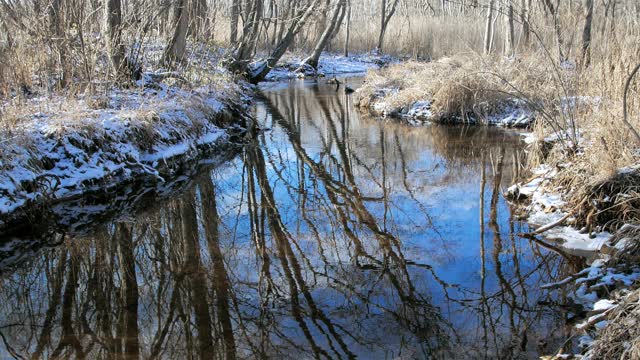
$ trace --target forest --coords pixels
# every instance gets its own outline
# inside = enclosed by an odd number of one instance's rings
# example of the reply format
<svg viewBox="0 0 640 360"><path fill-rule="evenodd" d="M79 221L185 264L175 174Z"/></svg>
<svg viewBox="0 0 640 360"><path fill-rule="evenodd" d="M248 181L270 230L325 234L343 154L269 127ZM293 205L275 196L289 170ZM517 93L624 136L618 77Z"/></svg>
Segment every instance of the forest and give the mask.
<svg viewBox="0 0 640 360"><path fill-rule="evenodd" d="M0 0L0 358L191 359L277 358L452 359L640 359L640 1L629 0Z"/></svg>

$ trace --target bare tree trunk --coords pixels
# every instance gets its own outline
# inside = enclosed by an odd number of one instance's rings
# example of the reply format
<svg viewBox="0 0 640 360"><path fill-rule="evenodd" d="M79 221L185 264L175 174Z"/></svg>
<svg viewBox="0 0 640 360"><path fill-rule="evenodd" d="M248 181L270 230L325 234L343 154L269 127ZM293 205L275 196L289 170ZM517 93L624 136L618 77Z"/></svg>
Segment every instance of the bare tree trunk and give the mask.
<svg viewBox="0 0 640 360"><path fill-rule="evenodd" d="M555 34L556 36L556 42L558 57L560 64L566 60L563 49L564 43L562 35L562 31L560 26L559 13L559 2L557 2L557 6L554 6L551 2L551 0L544 0L543 3L553 17Z"/></svg>
<svg viewBox="0 0 640 360"><path fill-rule="evenodd" d="M335 30L343 20L345 12L342 11L345 4L345 0L338 0L334 6L330 20L316 45L311 55L305 59L301 65L299 70L303 70L304 66L307 65L311 66L315 70L317 70L319 59L323 50L325 49Z"/></svg>
<svg viewBox="0 0 640 360"><path fill-rule="evenodd" d="M170 41L165 49L161 63L165 66L172 67L177 63L183 62L186 48L186 38L189 25L189 15L188 0L178 0L176 4L174 20L174 31Z"/></svg>
<svg viewBox="0 0 640 360"><path fill-rule="evenodd" d="M251 1L251 5L244 17L244 24L241 36L233 53L234 58L230 68L234 71L246 72L247 66L253 55L257 42L260 30L259 26L262 18L262 8L263 2L258 0Z"/></svg>
<svg viewBox="0 0 640 360"><path fill-rule="evenodd" d="M530 44L530 16L531 0L521 0L521 15L522 33L522 37L523 45L527 48Z"/></svg>
<svg viewBox="0 0 640 360"><path fill-rule="evenodd" d="M393 0L391 7L387 15L387 0L382 0L381 9L381 26L380 31L377 48L381 53L382 51L383 45L386 32L388 24L396 11L399 0Z"/></svg>
<svg viewBox="0 0 640 360"><path fill-rule="evenodd" d="M230 31L230 37L229 41L231 46L233 47L237 40L237 35L238 21L240 9L240 5L239 4L240 0L232 0L231 7Z"/></svg>
<svg viewBox="0 0 640 360"><path fill-rule="evenodd" d="M208 39L207 29L209 28L209 24L208 9L207 0L193 0L191 8L192 14L189 18L193 19L192 22L190 32L189 30L191 36L196 39Z"/></svg>
<svg viewBox="0 0 640 360"><path fill-rule="evenodd" d="M504 56L514 56L514 13L513 4L509 1L507 8L507 12L505 16L505 26L506 34L505 39Z"/></svg>
<svg viewBox="0 0 640 360"><path fill-rule="evenodd" d="M491 52L491 42L493 35L493 16L495 4L495 0L490 0L488 9L487 13L485 33L484 40L484 54L487 55Z"/></svg>
<svg viewBox="0 0 640 360"><path fill-rule="evenodd" d="M592 31L593 9L594 7L593 0L585 0L584 4L585 6L585 20L582 37L582 67L588 67L590 63L591 59L591 49Z"/></svg>
<svg viewBox="0 0 640 360"><path fill-rule="evenodd" d="M122 42L122 9L120 0L105 0L105 32L107 48L111 65L117 79L125 79L127 76L127 63L124 44Z"/></svg>
<svg viewBox="0 0 640 360"><path fill-rule="evenodd" d="M68 62L66 48L62 13L63 15L63 0L52 0L52 2L49 10L50 28L52 35L53 42L52 43L54 49L58 54L58 62L62 69L61 87L66 87L71 80L72 76Z"/></svg>
<svg viewBox="0 0 640 360"><path fill-rule="evenodd" d="M295 36L299 33L314 12L320 0L314 0L294 14L286 34L266 60L248 74L250 81L256 83L263 80L284 54L293 41Z"/></svg>
<svg viewBox="0 0 640 360"><path fill-rule="evenodd" d="M345 58L349 56L349 47L350 35L351 21L351 17L352 9L351 0L347 0L348 12L347 16L347 20L345 32L344 54Z"/></svg>

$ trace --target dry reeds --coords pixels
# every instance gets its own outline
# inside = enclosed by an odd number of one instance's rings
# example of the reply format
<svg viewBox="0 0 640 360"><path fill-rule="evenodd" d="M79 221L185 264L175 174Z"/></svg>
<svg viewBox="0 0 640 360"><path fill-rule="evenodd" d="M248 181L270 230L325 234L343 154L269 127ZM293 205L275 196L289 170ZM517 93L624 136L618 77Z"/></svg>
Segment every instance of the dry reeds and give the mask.
<svg viewBox="0 0 640 360"><path fill-rule="evenodd" d="M516 60L484 57L474 54L462 54L457 56L444 58L433 62L409 62L393 65L385 69L369 73L366 84L358 91L359 107L369 107L376 103L383 103L395 112L408 107L418 101L432 101L431 110L435 115L434 121L446 122L452 119L463 119L470 116L481 120L504 110L505 106L517 102L532 109L547 108L545 114L551 114L558 108L556 90L553 86L549 86L550 74L531 57Z"/></svg>
<svg viewBox="0 0 640 360"><path fill-rule="evenodd" d="M587 358L592 359L616 359L623 360L640 358L640 291L636 290L623 300L608 318L608 325L598 333L598 338L587 354Z"/></svg>
<svg viewBox="0 0 640 360"><path fill-rule="evenodd" d="M619 229L625 224L640 224L640 168L628 168L617 172L610 176L588 182L575 192L574 199L581 199L581 204L576 213L576 224L593 228L598 225L610 231L615 231ZM578 175L580 179L585 178Z"/></svg>

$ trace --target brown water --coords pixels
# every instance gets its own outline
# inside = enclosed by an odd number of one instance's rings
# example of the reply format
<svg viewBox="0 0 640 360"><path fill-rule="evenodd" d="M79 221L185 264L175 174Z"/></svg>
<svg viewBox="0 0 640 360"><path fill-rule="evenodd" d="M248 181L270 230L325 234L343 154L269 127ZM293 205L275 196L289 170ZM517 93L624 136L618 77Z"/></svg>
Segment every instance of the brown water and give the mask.
<svg viewBox="0 0 640 360"><path fill-rule="evenodd" d="M519 134L495 128L434 126L414 128L359 116L350 97L328 85L297 81L264 88L264 99L257 102L256 115L262 130L230 161L218 166L206 166L159 189L120 193L112 207L90 201L59 209L66 237L55 233L38 241L11 240L0 247L0 357L91 358L366 358L382 359L471 358L529 358L555 353L568 335L567 316L558 305L565 300L540 289L541 284L557 281L575 270L570 260L516 235L527 230L527 225L515 220L501 193L518 178L523 152Z"/></svg>

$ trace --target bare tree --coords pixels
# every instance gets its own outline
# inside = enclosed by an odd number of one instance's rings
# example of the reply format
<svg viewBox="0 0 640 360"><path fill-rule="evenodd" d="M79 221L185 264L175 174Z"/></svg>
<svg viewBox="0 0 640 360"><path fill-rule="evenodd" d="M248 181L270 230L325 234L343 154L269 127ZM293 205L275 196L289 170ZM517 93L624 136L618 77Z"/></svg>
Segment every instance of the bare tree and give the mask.
<svg viewBox="0 0 640 360"><path fill-rule="evenodd" d="M380 30L377 47L378 51L382 51L384 39L388 25L391 19L396 11L399 0L394 0L389 10L387 10L387 0L382 0L381 5L381 25Z"/></svg>
<svg viewBox="0 0 640 360"><path fill-rule="evenodd" d="M250 21L245 27L242 38L239 42L229 66L231 70L245 74L250 81L255 83L264 80L267 75L285 53L293 42L295 37L302 29L315 11L320 1L321 0L311 0L303 6L299 5L298 9L293 15L289 21L289 25L285 34L270 53L267 58L259 62L253 66L248 66L252 60L253 54L260 31L259 21L255 20ZM255 5L249 15L254 19L259 19L262 11L261 5L262 1L255 1Z"/></svg>
<svg viewBox="0 0 640 360"><path fill-rule="evenodd" d="M585 19L582 36L582 67L588 67L590 63L591 59L591 49L592 31L593 9L594 7L593 0L585 0L584 3L585 9L584 13Z"/></svg>
<svg viewBox="0 0 640 360"><path fill-rule="evenodd" d="M484 39L484 52L487 56L491 51L491 46L494 29L493 28L493 16L495 4L495 0L490 0L487 12L486 25Z"/></svg>
<svg viewBox="0 0 640 360"><path fill-rule="evenodd" d="M235 44L237 40L237 32L238 24L240 9L240 0L232 0L231 3L230 29L230 36L229 41L231 45Z"/></svg>
<svg viewBox="0 0 640 360"><path fill-rule="evenodd" d="M175 6L174 23L173 34L165 49L161 62L164 66L173 67L178 62L183 62L186 48L186 38L190 20L189 19L189 15L188 0L177 0Z"/></svg>
<svg viewBox="0 0 640 360"><path fill-rule="evenodd" d="M345 36L344 51L344 55L345 57L349 56L349 49L350 33L351 23L352 11L352 7L351 0L347 0L347 20L345 28Z"/></svg>
<svg viewBox="0 0 640 360"><path fill-rule="evenodd" d="M330 20L327 24L324 31L319 39L310 56L305 59L300 67L301 69L305 67L305 65L311 66L315 70L317 70L319 59L322 52L325 48L333 35L344 19L346 2L345 0L337 0L333 8Z"/></svg>
<svg viewBox="0 0 640 360"><path fill-rule="evenodd" d="M530 25L530 18L531 0L521 0L521 10L520 17L522 28L522 41L524 46L527 47L530 45L530 35L531 37L530 30L531 32Z"/></svg>
<svg viewBox="0 0 640 360"><path fill-rule="evenodd" d="M507 56L512 56L514 53L514 11L513 4L508 0L506 15L505 13L505 33L506 31L505 41L504 54Z"/></svg>
<svg viewBox="0 0 640 360"><path fill-rule="evenodd" d="M545 7L552 16L553 18L556 41L557 52L559 61L561 63L566 60L563 48L564 46L564 41L562 35L562 30L560 25L559 12L560 2L557 0L555 5L549 0L544 0L543 3Z"/></svg>
<svg viewBox="0 0 640 360"><path fill-rule="evenodd" d="M127 68L126 63L125 48L122 42L122 17L121 0L105 0L105 33L107 50L114 73L116 74L116 78L124 79L126 76Z"/></svg>
<svg viewBox="0 0 640 360"><path fill-rule="evenodd" d="M61 86L66 87L70 82L72 77L70 67L68 63L63 21L64 1L62 0L53 0L49 8L49 25L52 36L51 35L53 49L58 53L58 62L62 70Z"/></svg>

